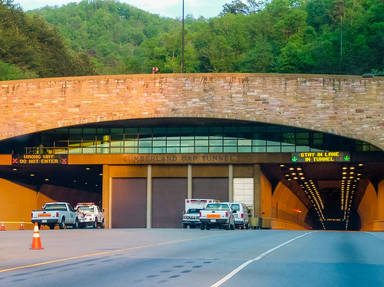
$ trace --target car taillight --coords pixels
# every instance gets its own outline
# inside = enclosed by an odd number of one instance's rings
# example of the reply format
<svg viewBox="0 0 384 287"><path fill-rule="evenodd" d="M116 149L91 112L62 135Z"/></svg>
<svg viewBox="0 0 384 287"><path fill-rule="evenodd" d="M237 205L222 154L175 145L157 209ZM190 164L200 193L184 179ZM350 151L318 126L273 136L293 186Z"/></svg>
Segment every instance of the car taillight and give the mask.
<svg viewBox="0 0 384 287"><path fill-rule="evenodd" d="M56 217L60 216L59 215L58 211L57 213L56 211Z"/></svg>
<svg viewBox="0 0 384 287"><path fill-rule="evenodd" d="M202 215L201 210L199 213L200 213L200 218Z"/></svg>
<svg viewBox="0 0 384 287"><path fill-rule="evenodd" d="M31 214L31 217L33 217L33 211Z"/></svg>
<svg viewBox="0 0 384 287"><path fill-rule="evenodd" d="M242 218L244 218L244 214L242 212L241 217Z"/></svg>
<svg viewBox="0 0 384 287"><path fill-rule="evenodd" d="M228 212L227 213L226 211L225 216L228 217Z"/></svg>

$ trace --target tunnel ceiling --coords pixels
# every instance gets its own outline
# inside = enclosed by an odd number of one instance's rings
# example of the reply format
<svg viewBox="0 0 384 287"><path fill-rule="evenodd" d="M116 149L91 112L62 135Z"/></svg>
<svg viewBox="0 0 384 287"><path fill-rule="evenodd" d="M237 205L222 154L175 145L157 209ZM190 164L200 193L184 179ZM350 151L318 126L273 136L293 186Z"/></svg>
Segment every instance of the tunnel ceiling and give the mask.
<svg viewBox="0 0 384 287"><path fill-rule="evenodd" d="M356 187L351 196L352 192L347 194L351 201L349 216L356 219L357 209L364 194L367 185L370 181L376 188L378 182L384 178L383 169L384 171L384 162L361 162L359 163L328 163L294 164L262 164L262 169L264 173L271 182L275 184L280 181L292 190L298 197L308 208L312 214L313 221L319 221L319 216L316 210L316 203L310 200L311 196L309 192L305 193L306 187L304 182L312 182L319 194L324 205L322 212L325 219L329 219L344 218L344 211L348 209L348 203L342 196L342 191L346 195L348 180L350 180L351 191L355 181ZM334 223L327 222L328 228L338 229L340 227ZM299 171L305 179L300 179ZM297 174L294 176L290 175L293 171ZM345 210L340 210L342 205ZM297 179L293 179L296 175ZM352 225L356 225L355 221ZM352 178L353 174L356 177Z"/></svg>

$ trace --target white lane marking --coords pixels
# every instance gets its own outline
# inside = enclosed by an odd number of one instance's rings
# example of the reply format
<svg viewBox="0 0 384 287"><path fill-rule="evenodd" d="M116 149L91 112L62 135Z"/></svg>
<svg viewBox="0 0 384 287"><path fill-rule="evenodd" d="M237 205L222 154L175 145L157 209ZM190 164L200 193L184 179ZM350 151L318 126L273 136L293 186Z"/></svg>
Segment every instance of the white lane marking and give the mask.
<svg viewBox="0 0 384 287"><path fill-rule="evenodd" d="M220 280L218 281L214 284L209 287L216 287L220 286L231 278L247 266L252 263L256 261L260 260L267 255L284 246L290 243L311 233L312 232L308 232L304 234L296 237L285 242L267 251L252 259L247 261L235 269Z"/></svg>

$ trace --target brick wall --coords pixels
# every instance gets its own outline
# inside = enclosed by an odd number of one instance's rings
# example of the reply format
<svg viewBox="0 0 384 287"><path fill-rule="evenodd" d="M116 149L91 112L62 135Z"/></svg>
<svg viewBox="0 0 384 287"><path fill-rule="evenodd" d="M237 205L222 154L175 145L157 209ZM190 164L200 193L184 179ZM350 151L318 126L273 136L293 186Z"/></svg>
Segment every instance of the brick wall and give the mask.
<svg viewBox="0 0 384 287"><path fill-rule="evenodd" d="M119 75L25 80L0 82L0 140L20 135L54 128L88 123L117 120L143 118L181 117L237 119L280 124L327 132L366 141L384 149L384 77L366 78L355 76L345 76L277 74L157 74L155 75Z"/></svg>

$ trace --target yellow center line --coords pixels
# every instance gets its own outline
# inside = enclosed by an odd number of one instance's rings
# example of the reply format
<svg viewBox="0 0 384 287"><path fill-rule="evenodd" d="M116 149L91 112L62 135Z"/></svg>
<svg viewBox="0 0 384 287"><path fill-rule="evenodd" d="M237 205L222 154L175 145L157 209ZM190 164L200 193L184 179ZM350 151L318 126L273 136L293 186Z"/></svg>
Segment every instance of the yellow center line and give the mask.
<svg viewBox="0 0 384 287"><path fill-rule="evenodd" d="M193 240L206 238L211 237L215 237L219 235L212 235L210 236L206 236L197 238L178 240L169 241L163 242L144 245L137 246L110 251L107 251L76 256L58 259L32 264L20 266L4 269L0 269L0 273L5 272L23 269L41 266L56 263L62 262L79 259L93 257L95 257L103 255L107 255L128 251L146 248L157 246L169 245L172 244L184 242Z"/></svg>

